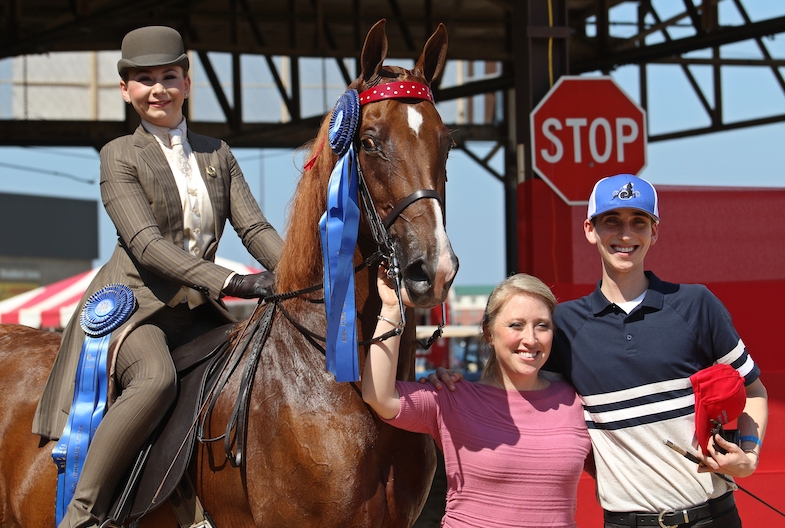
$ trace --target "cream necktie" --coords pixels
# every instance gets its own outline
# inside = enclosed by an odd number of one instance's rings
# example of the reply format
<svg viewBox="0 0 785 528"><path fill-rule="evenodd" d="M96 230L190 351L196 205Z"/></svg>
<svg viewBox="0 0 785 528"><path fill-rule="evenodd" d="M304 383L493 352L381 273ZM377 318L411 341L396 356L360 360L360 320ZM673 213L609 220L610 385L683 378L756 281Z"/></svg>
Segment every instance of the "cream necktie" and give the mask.
<svg viewBox="0 0 785 528"><path fill-rule="evenodd" d="M187 196L184 206L186 208L184 222L187 231L194 231L198 234L202 229L192 229L195 227L200 228L200 214L198 204L198 194L192 178L190 162L185 152L183 142L183 135L181 129L171 129L169 133L171 149L175 156L177 165L185 180ZM204 294L190 288L183 286L180 293L171 299L169 305L174 306L180 303L188 302L188 306L192 309L206 302ZM194 254L198 254L201 250L198 243L187 237L184 241L185 249ZM193 215L193 220L189 219L189 215Z"/></svg>
<svg viewBox="0 0 785 528"><path fill-rule="evenodd" d="M184 149L183 142L182 131L179 129L173 129L169 131L171 147L175 155L179 167L181 171L186 178L186 180L190 180L191 170L190 163Z"/></svg>

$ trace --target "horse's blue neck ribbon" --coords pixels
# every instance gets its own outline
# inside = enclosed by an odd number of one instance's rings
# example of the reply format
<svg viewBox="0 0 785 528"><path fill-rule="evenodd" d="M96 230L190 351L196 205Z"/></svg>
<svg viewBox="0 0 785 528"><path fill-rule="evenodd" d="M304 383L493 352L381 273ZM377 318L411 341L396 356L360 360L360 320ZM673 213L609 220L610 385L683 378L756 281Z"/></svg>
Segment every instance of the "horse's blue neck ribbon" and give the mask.
<svg viewBox="0 0 785 528"><path fill-rule="evenodd" d="M334 167L328 183L327 208L319 223L324 264L324 285L327 320L326 341L326 366L338 382L359 381L359 375L353 259L358 234L360 214L358 199L358 177L354 149L350 147Z"/></svg>
<svg viewBox="0 0 785 528"><path fill-rule="evenodd" d="M52 456L58 469L58 481L56 501L56 525L60 524L73 497L89 446L106 409L108 385L107 359L111 332L120 326L134 310L136 304L132 291L126 285L114 284L105 287L91 296L85 304L81 316L81 326L86 333L77 368L73 402L66 425L58 443L53 450Z"/></svg>

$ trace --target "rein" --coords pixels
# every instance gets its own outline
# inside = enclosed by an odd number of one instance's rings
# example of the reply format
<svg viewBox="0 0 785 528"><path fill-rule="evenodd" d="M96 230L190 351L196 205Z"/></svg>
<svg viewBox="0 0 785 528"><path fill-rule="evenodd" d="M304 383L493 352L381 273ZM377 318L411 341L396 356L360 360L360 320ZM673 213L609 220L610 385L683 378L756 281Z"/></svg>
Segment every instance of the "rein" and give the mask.
<svg viewBox="0 0 785 528"><path fill-rule="evenodd" d="M275 312L279 311L312 345L326 355L327 338L316 334L299 323L284 308L281 301L299 297L325 288L325 282L301 289L273 295L261 299L247 322L230 354L217 375L219 378L213 386L199 428L198 437L200 442L213 442L223 439L225 453L232 466L238 467L243 463L244 424L253 383L261 352L270 333ZM393 279L399 303L401 325L381 335L366 341L357 342L357 346L367 346L373 343L380 342L402 333L406 323L405 310L402 299L402 274L392 239L388 231L397 218L412 204L422 199L436 199L443 207L443 199L437 191L428 189L417 190L399 201L383 221L379 216L366 183L358 155L357 126L360 118L356 117L350 134L337 139L345 144L337 149L331 136L331 147L336 154L343 157L350 149L356 161L357 189L373 239L378 249L362 263L354 267L353 275L381 260L386 261L388 277ZM237 399L223 434L215 438L205 438L204 429L221 392L250 347L251 351L247 356ZM354 97L360 101L358 106L386 99L404 98L434 101L430 89L423 83L395 81L370 88ZM442 302L442 322L426 343L417 342L427 350L441 335L446 320L445 307ZM309 170L318 154L303 169ZM264 313L251 322L261 307ZM341 127L339 116L338 133L346 132ZM233 441L236 449L232 449Z"/></svg>

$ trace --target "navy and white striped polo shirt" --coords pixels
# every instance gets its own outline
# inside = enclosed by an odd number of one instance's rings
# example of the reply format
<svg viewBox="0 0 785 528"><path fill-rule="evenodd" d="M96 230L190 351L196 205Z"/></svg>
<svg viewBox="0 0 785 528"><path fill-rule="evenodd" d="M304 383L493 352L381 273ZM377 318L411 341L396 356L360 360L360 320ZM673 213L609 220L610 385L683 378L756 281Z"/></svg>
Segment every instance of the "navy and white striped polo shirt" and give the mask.
<svg viewBox="0 0 785 528"><path fill-rule="evenodd" d="M629 314L605 298L598 283L596 291L583 298L557 305L554 320L557 330L551 357L543 369L558 372L573 383L583 402L587 426L592 437L598 480L598 492L602 508L613 511L660 511L691 506L720 495L729 489L727 483L719 478L697 473L696 466L664 445L666 439L689 450L697 448L694 436L694 396L689 377L699 370L717 363L728 363L738 370L748 386L761 375L732 324L730 314L718 299L703 285L666 283L646 271L650 284L643 301Z"/></svg>

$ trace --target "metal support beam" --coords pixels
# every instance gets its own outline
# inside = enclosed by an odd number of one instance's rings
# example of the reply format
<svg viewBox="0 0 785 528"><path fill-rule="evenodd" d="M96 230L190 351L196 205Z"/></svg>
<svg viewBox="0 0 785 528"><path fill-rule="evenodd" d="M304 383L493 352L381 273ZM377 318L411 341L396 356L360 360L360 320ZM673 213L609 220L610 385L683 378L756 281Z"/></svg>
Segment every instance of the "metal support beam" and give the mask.
<svg viewBox="0 0 785 528"><path fill-rule="evenodd" d="M755 38L764 35L776 34L785 32L785 17L778 17L748 24L722 28L708 34L682 38L659 44L621 51L575 63L572 68L573 73L581 73L600 70L609 70L627 64L640 64L683 54L693 51L700 50Z"/></svg>
<svg viewBox="0 0 785 528"><path fill-rule="evenodd" d="M77 17L72 13L57 18L37 33L34 38L20 40L12 38L20 32L16 26L10 34L0 35L0 58L11 57L19 55L44 53L61 40L68 40L73 38L74 26L78 25L82 31L93 32L109 21L119 19L129 18L135 13L143 12L151 8L164 9L169 8L173 5L181 3L181 0L139 0L135 2L102 3L102 8L93 9L87 14ZM19 19L19 11L16 6L22 7L24 0L18 0L12 6L14 15Z"/></svg>
<svg viewBox="0 0 785 528"><path fill-rule="evenodd" d="M407 20L404 16L399 4L397 0L388 0L389 5L394 17L397 21L404 41L406 44L408 51L412 52L416 51L416 45L415 45L410 31L408 25Z"/></svg>
<svg viewBox="0 0 785 528"><path fill-rule="evenodd" d="M683 72L694 92L696 96L700 101L709 118L713 120L716 118L716 113L706 98L700 86L688 66L682 63L681 67ZM667 27L662 27L661 33L667 44L674 41L667 30ZM658 14L652 6L649 6L649 12L659 25L661 21Z"/></svg>
<svg viewBox="0 0 785 528"><path fill-rule="evenodd" d="M519 202L519 185L535 178L529 156L531 141L529 123L529 115L536 105L547 93L561 75L568 73L568 49L567 0L531 0L516 3L511 18L510 36L512 43L514 90L506 92L506 114L511 132L505 154L505 213L507 274L520 271L534 273L534 220L531 192L521 193L522 198Z"/></svg>
<svg viewBox="0 0 785 528"><path fill-rule="evenodd" d="M292 119L299 119L300 115L300 111L299 104L295 105L293 101L289 96L286 90L275 63L269 55L264 55L266 62L283 101ZM243 13L247 20L255 40L260 47L265 47L266 43L264 38L247 1L248 0L239 0L241 4ZM299 91L299 84L296 85L292 84L292 93L296 93L295 90ZM296 62L297 58L293 58L292 63Z"/></svg>
<svg viewBox="0 0 785 528"><path fill-rule="evenodd" d="M216 72L206 51L199 51L197 53L220 106L226 118L227 122L231 128L235 128L234 117L234 111L227 98L224 92Z"/></svg>
<svg viewBox="0 0 785 528"><path fill-rule="evenodd" d="M505 175L498 173L488 162L491 156L481 157L476 154L469 148L464 144L459 146L458 146L466 155L499 181L505 184ZM495 148L492 152L495 152Z"/></svg>
<svg viewBox="0 0 785 528"><path fill-rule="evenodd" d="M696 34L700 35L705 33L701 19L697 9L694 4L692 0L683 0L687 14L688 14L696 31Z"/></svg>
<svg viewBox="0 0 785 528"><path fill-rule="evenodd" d="M230 123L231 128L238 130L242 129L243 117L242 90L243 83L242 80L241 57L239 53L232 53L232 76L233 98L234 106Z"/></svg>
<svg viewBox="0 0 785 528"><path fill-rule="evenodd" d="M763 43L762 39L758 35L755 40L765 60L771 60L772 58L767 47ZM752 22L740 0L733 0L740 14L743 18L746 24L751 24ZM772 65L772 72L784 92L785 90L785 81L780 71L776 66Z"/></svg>

